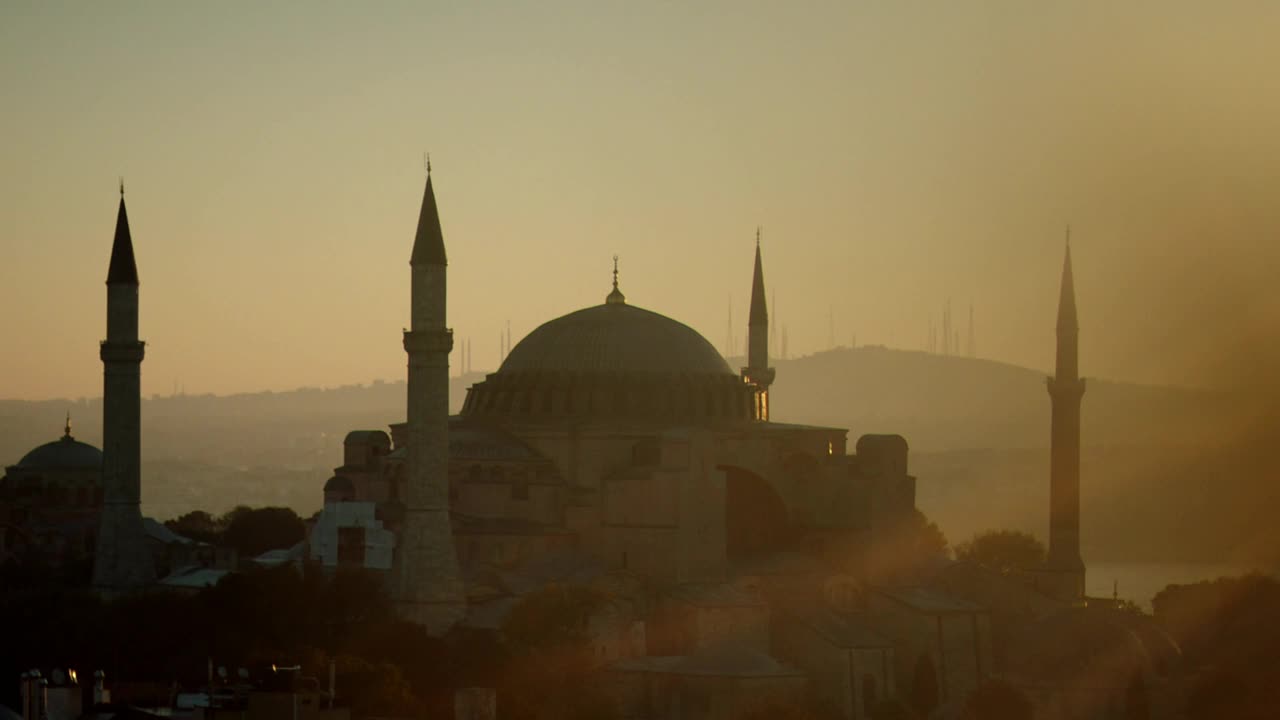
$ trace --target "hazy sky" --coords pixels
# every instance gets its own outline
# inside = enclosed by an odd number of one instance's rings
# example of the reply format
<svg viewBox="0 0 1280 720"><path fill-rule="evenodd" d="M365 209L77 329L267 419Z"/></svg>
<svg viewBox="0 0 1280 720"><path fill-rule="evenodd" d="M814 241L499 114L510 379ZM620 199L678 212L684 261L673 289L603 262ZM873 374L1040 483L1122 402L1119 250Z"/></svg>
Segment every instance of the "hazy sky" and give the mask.
<svg viewBox="0 0 1280 720"><path fill-rule="evenodd" d="M922 3L554 2L530 3L4 3L0 21L0 398L74 397L102 392L97 343L105 332L105 278L115 217L117 176L124 176L141 281L144 393L253 391L401 378L406 364L399 331L408 323L408 257L422 189L422 152L430 150L450 261L450 322L459 338L473 339L476 369L493 368L506 321L517 339L545 320L604 300L614 252L629 301L683 320L724 350L729 299L738 325L745 324L755 226L763 226L766 279L795 354L825 349L832 311L837 342L919 348L948 297L959 320L975 305L979 355L1041 368L1050 366L1064 224L1072 222L1085 374L1148 382L1211 383L1224 358L1253 357L1250 343L1280 328L1274 277L1280 265L1280 4L1271 2Z"/></svg>

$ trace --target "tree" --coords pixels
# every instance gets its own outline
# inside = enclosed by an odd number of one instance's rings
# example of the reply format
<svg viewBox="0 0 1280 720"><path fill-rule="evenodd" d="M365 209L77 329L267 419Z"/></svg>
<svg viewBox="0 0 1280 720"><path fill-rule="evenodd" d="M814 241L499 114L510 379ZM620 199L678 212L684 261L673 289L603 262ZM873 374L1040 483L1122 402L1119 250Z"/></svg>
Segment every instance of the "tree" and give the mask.
<svg viewBox="0 0 1280 720"><path fill-rule="evenodd" d="M878 531L868 544L862 545L860 553L855 553L855 557L860 556L863 566L854 570L878 582L908 582L913 575L936 559L946 557L947 539L938 526L916 508L912 512L891 525Z"/></svg>
<svg viewBox="0 0 1280 720"><path fill-rule="evenodd" d="M508 642L522 650L535 651L560 648L567 643L578 643L587 639L588 624L593 613L603 605L604 599L598 592L584 586L555 584L526 595L513 608L503 625L503 633Z"/></svg>
<svg viewBox="0 0 1280 720"><path fill-rule="evenodd" d="M1034 716L1034 706L1022 691L1002 680L989 680L972 693L967 700L961 716L961 720L1031 720Z"/></svg>
<svg viewBox="0 0 1280 720"><path fill-rule="evenodd" d="M1187 695L1187 716L1194 719L1227 718L1249 720L1275 717L1275 708L1280 706L1280 627L1275 619L1280 613L1280 582L1268 576L1253 574L1185 585L1171 585L1154 597L1152 603L1156 617L1170 632L1183 651L1183 663L1198 669L1192 676Z"/></svg>
<svg viewBox="0 0 1280 720"><path fill-rule="evenodd" d="M1046 557L1045 546L1032 535L1021 531L1005 530L990 530L976 534L971 540L956 546L955 553L958 560L973 562L1004 573L1013 571L1033 568L1044 564Z"/></svg>
<svg viewBox="0 0 1280 720"><path fill-rule="evenodd" d="M179 535L194 540L214 544L218 542L225 527L209 513L201 510L194 510L164 523L165 527Z"/></svg>
<svg viewBox="0 0 1280 720"><path fill-rule="evenodd" d="M604 606L605 597L588 587L555 584L526 595L513 608L501 628L510 661L503 679L499 703L510 710L513 717L589 720L616 717L617 711L598 683L593 682L593 656L588 625L593 615Z"/></svg>
<svg viewBox="0 0 1280 720"><path fill-rule="evenodd" d="M269 550L292 547L305 537L305 524L293 509L280 507L251 508L239 506L224 516L225 529L222 540L225 544L236 549L241 557L253 557Z"/></svg>

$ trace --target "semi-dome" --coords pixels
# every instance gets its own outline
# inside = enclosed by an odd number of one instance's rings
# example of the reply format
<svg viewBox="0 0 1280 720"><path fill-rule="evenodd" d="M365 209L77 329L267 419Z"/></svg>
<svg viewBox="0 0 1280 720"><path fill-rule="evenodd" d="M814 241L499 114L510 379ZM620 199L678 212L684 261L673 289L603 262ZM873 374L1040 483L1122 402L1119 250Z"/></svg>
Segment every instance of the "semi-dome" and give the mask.
<svg viewBox="0 0 1280 720"><path fill-rule="evenodd" d="M515 345L501 367L500 372L548 371L557 372L685 373L691 374L732 375L730 368L718 351L698 332L675 320L654 312L619 302L613 302L580 310L544 323Z"/></svg>
<svg viewBox="0 0 1280 720"><path fill-rule="evenodd" d="M88 444L75 440L68 432L61 439L41 445L30 451L17 463L17 467L33 470L101 470L103 458L100 450Z"/></svg>
<svg viewBox="0 0 1280 720"><path fill-rule="evenodd" d="M732 371L718 351L697 331L668 317L627 303L616 283L604 304L579 310L544 323L515 345L497 372L469 388L462 415L535 421L575 419L639 420L681 424L751 420L752 416L751 391Z"/></svg>

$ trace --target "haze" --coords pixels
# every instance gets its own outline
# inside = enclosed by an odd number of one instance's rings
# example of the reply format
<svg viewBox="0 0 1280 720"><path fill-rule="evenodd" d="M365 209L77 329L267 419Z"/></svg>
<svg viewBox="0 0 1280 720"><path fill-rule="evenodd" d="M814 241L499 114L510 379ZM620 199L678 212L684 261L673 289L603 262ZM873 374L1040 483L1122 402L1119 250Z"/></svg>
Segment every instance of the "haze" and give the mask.
<svg viewBox="0 0 1280 720"><path fill-rule="evenodd" d="M1215 385L1262 376L1271 363L1280 304L1269 287L1280 256L1275 202L1280 166L1279 7L1269 3L986 4L896 3L668 3L547 2L535 4L6 5L0 12L0 211L1 397L33 399L100 395L106 271L120 175L125 182L142 287L143 393L219 393L354 383L405 375L399 331L408 321L408 259L423 183L422 153L430 150L450 261L450 321L458 338L472 340L476 370L497 365L500 332L509 320L515 341L548 318L603 301L615 252L628 300L691 324L724 351L729 306L743 338L755 226L762 226L767 279L793 356L851 342L919 349L948 298L963 334L969 303L975 307L978 355L1048 369L1065 224L1071 222L1085 374L1148 383Z"/></svg>

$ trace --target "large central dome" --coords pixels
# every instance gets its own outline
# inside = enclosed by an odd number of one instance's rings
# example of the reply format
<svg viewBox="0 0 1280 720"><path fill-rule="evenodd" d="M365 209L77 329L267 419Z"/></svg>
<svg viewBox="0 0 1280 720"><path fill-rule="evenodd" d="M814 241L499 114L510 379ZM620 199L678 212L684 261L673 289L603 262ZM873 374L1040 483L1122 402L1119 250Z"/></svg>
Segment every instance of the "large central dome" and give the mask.
<svg viewBox="0 0 1280 720"><path fill-rule="evenodd" d="M500 369L502 373L536 371L583 373L607 372L638 373L733 374L728 365L715 348L695 330L675 320L651 311L618 302L586 308L544 323L515 345Z"/></svg>
<svg viewBox="0 0 1280 720"><path fill-rule="evenodd" d="M605 304L580 310L542 324L514 347L497 372L469 388L462 412L464 416L540 423L567 420L621 420L684 424L737 422L751 419L750 390L732 371L716 349L694 329L665 316L627 304L616 283Z"/></svg>

